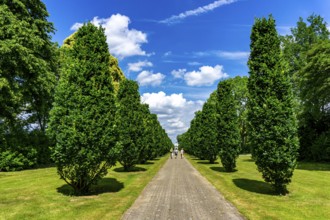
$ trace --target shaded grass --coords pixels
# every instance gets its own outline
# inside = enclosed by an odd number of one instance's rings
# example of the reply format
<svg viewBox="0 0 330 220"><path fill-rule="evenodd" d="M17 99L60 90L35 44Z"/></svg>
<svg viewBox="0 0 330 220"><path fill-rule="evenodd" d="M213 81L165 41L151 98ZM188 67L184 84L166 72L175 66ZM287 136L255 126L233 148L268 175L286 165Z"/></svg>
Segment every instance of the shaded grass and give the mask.
<svg viewBox="0 0 330 220"><path fill-rule="evenodd" d="M186 155L186 156L195 168L215 186L224 196L228 200L233 203L246 218L255 220L262 219L310 219L321 220L329 219L330 213L330 164L322 163L299 163L298 167L294 172L292 183L288 186L289 194L285 196L280 196L276 195L271 186L262 179L261 175L258 171L254 162L249 155L241 155L237 161L237 171L232 173L226 173L222 167L221 163L217 165L197 162L203 162L193 157Z"/></svg>
<svg viewBox="0 0 330 220"><path fill-rule="evenodd" d="M46 168L16 172L0 173L0 219L83 219L120 219L123 214L132 204L147 184L166 161L169 155L166 156L142 165L138 165L136 170L129 172L122 172L122 168L119 164L109 170L108 175L101 180L97 186L93 186L89 195L81 196L73 196L73 189L60 179L56 172L56 168Z"/></svg>

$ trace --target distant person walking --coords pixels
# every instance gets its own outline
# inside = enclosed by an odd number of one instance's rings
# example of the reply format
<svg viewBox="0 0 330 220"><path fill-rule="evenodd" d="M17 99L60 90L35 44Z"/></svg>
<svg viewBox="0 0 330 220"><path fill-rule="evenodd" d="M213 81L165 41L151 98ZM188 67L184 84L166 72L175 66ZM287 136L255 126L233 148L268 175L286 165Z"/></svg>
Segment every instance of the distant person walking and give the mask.
<svg viewBox="0 0 330 220"><path fill-rule="evenodd" d="M177 157L178 153L178 149L176 147L174 153L175 151L175 160Z"/></svg>
<svg viewBox="0 0 330 220"><path fill-rule="evenodd" d="M181 156L181 159L183 159L183 156L184 152L183 147L180 152Z"/></svg>
<svg viewBox="0 0 330 220"><path fill-rule="evenodd" d="M173 159L173 149L171 147L170 154L171 159Z"/></svg>

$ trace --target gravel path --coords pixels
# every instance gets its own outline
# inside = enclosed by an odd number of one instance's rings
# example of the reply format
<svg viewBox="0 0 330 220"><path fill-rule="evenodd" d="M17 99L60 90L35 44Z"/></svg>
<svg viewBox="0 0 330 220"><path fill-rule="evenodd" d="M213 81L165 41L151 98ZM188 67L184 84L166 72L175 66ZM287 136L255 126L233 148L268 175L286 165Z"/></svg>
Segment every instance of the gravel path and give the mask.
<svg viewBox="0 0 330 220"><path fill-rule="evenodd" d="M127 220L149 220L153 219L162 220L210 220L215 219L219 220L240 219L244 219L236 209L235 207L225 200L221 194L185 159L181 159L169 159L143 191L141 194L128 211L123 215L122 219Z"/></svg>

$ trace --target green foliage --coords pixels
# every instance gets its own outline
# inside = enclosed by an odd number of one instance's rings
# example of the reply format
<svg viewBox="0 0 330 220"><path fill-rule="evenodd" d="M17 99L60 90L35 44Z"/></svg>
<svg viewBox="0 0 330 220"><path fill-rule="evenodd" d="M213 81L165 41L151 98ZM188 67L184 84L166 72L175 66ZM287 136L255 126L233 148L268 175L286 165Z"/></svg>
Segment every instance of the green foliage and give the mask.
<svg viewBox="0 0 330 220"><path fill-rule="evenodd" d="M291 30L292 34L282 38L283 55L287 64L287 70L292 78L293 86L296 97L296 109L295 111L298 116L299 122L299 134L300 144L299 155L300 159L305 160L328 160L325 151L325 146L322 151L320 145L316 143L319 136L323 136L323 132L326 132L329 126L329 113L325 111L326 102L329 102L329 90L327 84L326 75L328 70L326 54L327 54L327 46L330 34L327 24L321 16L313 14L307 18L307 23L300 17L296 27ZM317 149L313 148L318 145Z"/></svg>
<svg viewBox="0 0 330 220"><path fill-rule="evenodd" d="M118 92L121 81L125 80L125 76L119 66L118 61L115 57L110 54L109 59L110 61L109 66L112 79L112 83L114 88L115 95ZM71 48L74 45L75 41L76 32L72 34L64 40L63 45L61 49L64 51ZM65 60L62 61L65 62Z"/></svg>
<svg viewBox="0 0 330 220"><path fill-rule="evenodd" d="M181 148L187 149L186 150L186 152L196 156L201 159L205 159L206 157L202 150L204 145L203 146L203 141L202 134L200 128L202 123L202 111L197 111L196 113L195 111L195 116L191 122L190 127L186 133L187 133L187 137L185 137L186 143L187 144L181 145L184 144L179 142L180 149Z"/></svg>
<svg viewBox="0 0 330 220"><path fill-rule="evenodd" d="M315 161L330 161L329 146L330 118L330 78L329 71L330 61L329 57L330 53L330 40L320 41L316 44L314 44L308 52L306 57L307 61L306 66L301 71L301 75L305 76L301 84L301 96L304 101L302 105L303 112L300 116L301 120L300 126L301 142L302 148L301 150L303 158L307 159L311 159Z"/></svg>
<svg viewBox="0 0 330 220"><path fill-rule="evenodd" d="M48 150L48 147L37 141L31 140L28 137L34 138L36 134L40 134L40 139L44 139L46 125L49 117L49 113L53 100L53 94L55 86L55 74L57 71L57 64L56 45L52 43L50 34L54 31L53 24L47 21L48 13L45 6L41 1L37 0L30 1L26 0L19 0L15 1L7 0L2 0L0 6L0 98L0 131L2 135L0 152L4 151L15 152L19 155L22 154L24 158L30 158L24 153L37 148L37 153L30 163L24 163L33 165L36 158L47 157L43 160L38 159L38 163L42 163L49 160L49 155L40 153ZM28 142L34 142L35 146L31 146ZM33 129L30 125L34 125ZM26 168L30 166L23 166Z"/></svg>
<svg viewBox="0 0 330 220"><path fill-rule="evenodd" d="M119 157L119 161L123 166L125 171L132 169L137 163L139 159L139 152L143 147L143 141L144 129L145 129L142 116L139 91L138 90L138 84L134 81L130 80L126 80L121 83L117 96L118 107L116 115L116 127L118 136L118 140L117 144L121 149Z"/></svg>
<svg viewBox="0 0 330 220"><path fill-rule="evenodd" d="M239 124L237 110L237 103L233 90L232 82L227 80L219 82L217 90L217 94L218 100L217 107L219 116L218 117L218 142L220 147L220 151L219 153L222 164L226 171L231 172L235 171L236 165L236 160L239 154L240 150L239 139L240 141Z"/></svg>
<svg viewBox="0 0 330 220"><path fill-rule="evenodd" d="M251 153L250 148L248 140L247 119L247 111L248 91L247 85L248 81L248 77L244 77L236 76L235 78L231 78L227 80L230 81L232 85L232 90L234 94L235 102L237 105L236 110L237 108L238 120L239 127L240 133L240 145L241 153Z"/></svg>
<svg viewBox="0 0 330 220"><path fill-rule="evenodd" d="M38 0L32 1L23 0L19 1L2 1L0 8L0 13L2 18L0 22L0 68L0 88L5 91L0 93L1 106L0 117L4 117L7 120L15 120L18 114L31 113L34 119L31 123L36 122L40 127L40 129L44 131L48 117L48 112L51 107L52 99L52 95L55 85L55 78L56 64L55 47L50 41L50 33L54 31L53 25L47 21L48 14L44 4Z"/></svg>
<svg viewBox="0 0 330 220"><path fill-rule="evenodd" d="M201 114L201 122L202 122L199 127L200 139L201 145L199 146L200 154L211 163L215 163L216 160L219 153L218 133L217 122L217 97L215 92L213 92L210 96L210 97L204 105Z"/></svg>
<svg viewBox="0 0 330 220"><path fill-rule="evenodd" d="M142 164L146 164L147 160L152 159L153 151L153 147L155 143L153 137L153 132L154 130L152 126L152 120L153 118L150 112L149 107L147 104L141 104L141 111L143 123L144 130L144 132L142 136L143 145L142 143L140 150L139 148L138 162Z"/></svg>
<svg viewBox="0 0 330 220"><path fill-rule="evenodd" d="M28 148L29 152L28 151L26 156L25 156L21 153L9 151L4 151L0 153L0 171L16 171L32 167L37 164L36 157L37 151L33 148Z"/></svg>
<svg viewBox="0 0 330 220"><path fill-rule="evenodd" d="M174 147L172 143L165 131L161 126L155 114L151 114L149 110L149 106L146 104L141 104L142 117L144 130L143 128L142 143L144 143L140 146L138 159L139 163L144 163L148 160L154 159L167 153L168 153L169 149Z"/></svg>
<svg viewBox="0 0 330 220"><path fill-rule="evenodd" d="M55 138L56 144L52 155L57 167L58 172L62 179L72 186L77 194L85 193L89 191L90 187L103 177L107 172L107 168L115 164L117 157L118 151L115 147L114 117L115 115L115 102L113 89L109 67L109 53L104 30L89 23L79 29L75 35L75 42L72 47L65 50L63 55L66 61L62 67L60 80L56 89L54 106L51 112L49 131L50 135Z"/></svg>
<svg viewBox="0 0 330 220"><path fill-rule="evenodd" d="M290 183L296 165L296 161L298 146L296 118L293 108L293 97L290 80L283 68L283 66L280 49L280 42L275 27L275 21L271 16L268 18L256 19L252 29L251 38L251 51L248 63L250 71L250 75L248 83L249 94L248 107L249 133L252 149L252 154L260 171L265 181L271 183L279 194L283 194L287 193L286 185Z"/></svg>
<svg viewBox="0 0 330 220"><path fill-rule="evenodd" d="M123 72L122 71L119 66L118 61L115 57L110 55L110 69L112 80L113 85L115 93L116 95L119 89L120 84L124 79L125 81L125 76Z"/></svg>
<svg viewBox="0 0 330 220"><path fill-rule="evenodd" d="M204 105L202 111L196 112L194 117L190 124L190 128L184 133L177 136L179 148L184 148L187 153L198 157L201 159L206 159L213 163L216 159L217 155L219 155L220 147L218 140L219 130L217 120L221 117L217 108L219 100L217 96L217 91L214 91ZM234 135L236 137L238 128L239 134L237 138L237 145L233 149L232 155L237 155L236 147L245 153L250 152L247 135L247 110L246 105L248 97L247 85L248 77L237 77L225 80L231 84L231 94L230 99L232 102L231 109L237 117L237 128Z"/></svg>

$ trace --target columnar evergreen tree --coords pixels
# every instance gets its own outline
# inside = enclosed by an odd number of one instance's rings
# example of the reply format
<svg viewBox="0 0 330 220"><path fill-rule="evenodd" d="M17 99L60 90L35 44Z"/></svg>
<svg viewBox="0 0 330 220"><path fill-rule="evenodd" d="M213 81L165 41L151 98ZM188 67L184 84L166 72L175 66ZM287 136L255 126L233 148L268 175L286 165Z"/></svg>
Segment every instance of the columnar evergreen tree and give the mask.
<svg viewBox="0 0 330 220"><path fill-rule="evenodd" d="M220 147L220 151L219 153L222 164L227 172L232 172L236 169L236 160L239 154L240 150L240 137L238 119L237 109L237 105L233 91L233 87L231 82L228 80L223 81L219 82L217 90L218 102L218 143Z"/></svg>
<svg viewBox="0 0 330 220"><path fill-rule="evenodd" d="M217 108L218 98L216 90L210 96L206 103L204 105L202 111L196 112L195 116L190 124L190 128L184 133L177 136L177 139L179 144L179 148L184 147L186 152L197 157L208 160L213 163L220 151L219 144L215 144L214 138L216 138L216 142L218 142L218 126L217 122L219 115ZM231 98L235 98L232 102L233 106L232 109L236 109L235 111L238 118L238 127L240 134L239 143L240 149L244 148L244 153L250 152L247 142L247 114L246 105L248 97L247 84L248 77L237 77L225 80L231 83L232 93ZM213 128L215 124L217 128Z"/></svg>
<svg viewBox="0 0 330 220"><path fill-rule="evenodd" d="M248 83L249 96L248 105L249 135L251 143L253 157L259 170L266 182L271 183L277 192L281 194L287 193L287 186L291 181L291 177L296 166L296 162L298 146L296 118L293 108L293 97L290 80L287 74L284 70L281 60L280 42L275 27L275 21L271 16L268 18L256 19L252 29L250 46L251 50L250 57L248 63L250 76Z"/></svg>
<svg viewBox="0 0 330 220"><path fill-rule="evenodd" d="M190 125L190 137L191 147L193 154L194 155L203 160L205 159L205 155L202 151L202 147L201 147L203 144L202 134L200 128L203 122L202 119L202 111L197 111L196 113L195 111L195 116Z"/></svg>
<svg viewBox="0 0 330 220"><path fill-rule="evenodd" d="M120 85L120 87L117 96L118 107L116 115L116 127L118 136L118 140L117 144L121 149L119 157L119 161L123 166L125 171L128 171L134 167L138 163L139 157L139 152L142 147L143 143L144 125L141 109L140 99L140 95L138 90L138 86L137 82L130 80L124 80Z"/></svg>
<svg viewBox="0 0 330 220"><path fill-rule="evenodd" d="M150 149L149 147L146 154L147 158L148 159L155 159L159 150L157 149L159 146L159 139L157 135L157 132L160 130L158 129L159 123L156 114L150 114L147 127L146 127L145 131L150 139L149 145L150 143Z"/></svg>
<svg viewBox="0 0 330 220"><path fill-rule="evenodd" d="M210 97L204 105L202 110L201 117L202 122L200 125L199 129L201 137L201 143L202 143L199 147L200 150L205 159L209 160L210 163L215 163L216 160L219 153L218 135L217 112L217 95L214 91L210 96Z"/></svg>
<svg viewBox="0 0 330 220"><path fill-rule="evenodd" d="M195 155L194 154L191 148L190 137L189 135L190 127L185 133L181 134L176 137L177 139L178 146L180 149L183 148L185 152L186 153L191 155Z"/></svg>
<svg viewBox="0 0 330 220"><path fill-rule="evenodd" d="M0 99L0 155L4 152L9 155L12 154L14 159L18 155L26 161L31 161L28 163L21 161L20 168L24 168L34 164L33 160L37 158L39 163L48 161L49 156L47 139L45 135L45 130L49 115L49 111L53 100L53 94L55 86L55 73L57 70L56 46L52 43L50 34L54 31L53 24L47 21L48 13L44 4L39 0L18 0L14 1L10 0L0 0ZM39 126L32 131L31 124L36 124ZM31 154L35 155L31 158L29 158ZM11 166L9 161L8 167Z"/></svg>
<svg viewBox="0 0 330 220"><path fill-rule="evenodd" d="M90 23L81 27L76 33L75 38L75 42L71 48L65 51L64 57L66 61L62 67L60 80L56 89L54 106L50 113L51 115L49 129L51 135L56 139L56 145L53 151L53 158L56 164L58 173L63 180L68 184L73 187L76 194L88 193L90 187L107 174L107 168L115 164L117 153L115 146L114 134L115 104L114 94L109 67L109 52L104 31L101 27L96 27Z"/></svg>
<svg viewBox="0 0 330 220"><path fill-rule="evenodd" d="M148 156L151 150L154 143L153 142L153 136L151 124L152 123L151 114L149 110L149 106L146 104L141 104L141 111L143 123L144 130L143 128L144 133L142 136L143 145L142 143L140 150L139 148L138 163L139 163L143 164L147 162L148 159L152 159Z"/></svg>

